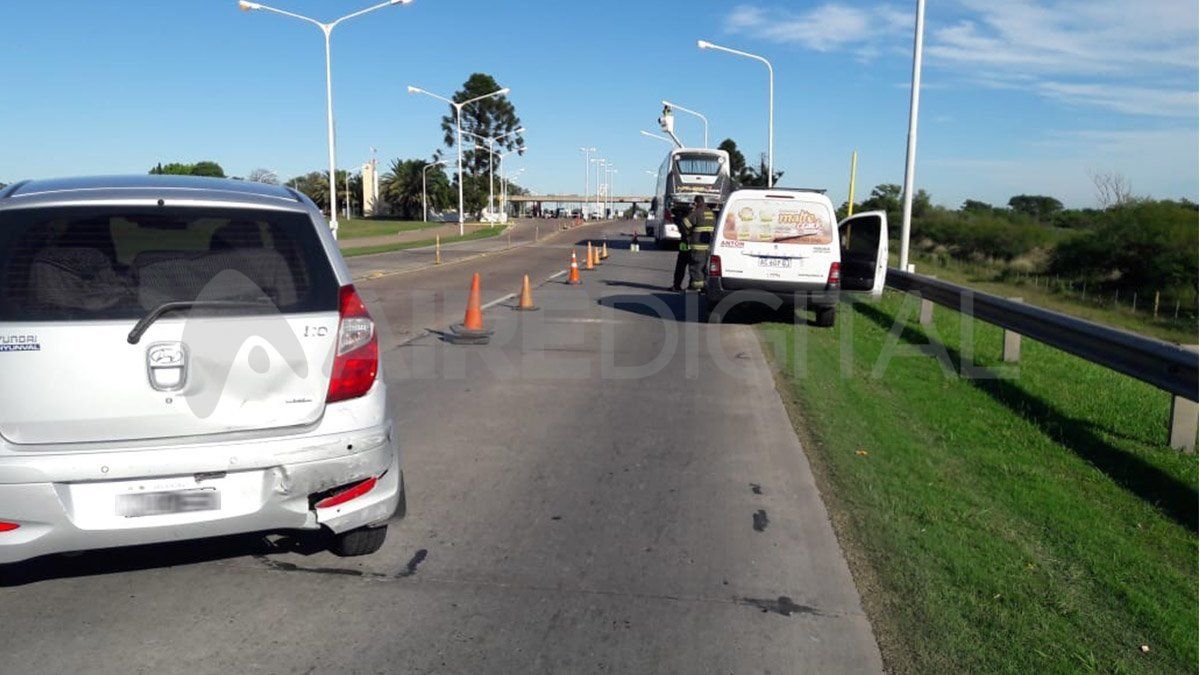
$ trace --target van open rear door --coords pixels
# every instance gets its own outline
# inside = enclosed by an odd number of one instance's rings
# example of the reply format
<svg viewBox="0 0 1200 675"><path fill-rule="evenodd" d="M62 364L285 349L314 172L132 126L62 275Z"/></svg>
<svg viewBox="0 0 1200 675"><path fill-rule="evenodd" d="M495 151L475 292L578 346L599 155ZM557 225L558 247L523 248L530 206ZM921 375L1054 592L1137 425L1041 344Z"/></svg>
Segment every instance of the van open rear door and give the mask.
<svg viewBox="0 0 1200 675"><path fill-rule="evenodd" d="M882 295L886 276L888 256L888 236L886 211L871 211L849 217L839 223L839 235L841 246L841 287L843 291L869 293L873 298Z"/></svg>

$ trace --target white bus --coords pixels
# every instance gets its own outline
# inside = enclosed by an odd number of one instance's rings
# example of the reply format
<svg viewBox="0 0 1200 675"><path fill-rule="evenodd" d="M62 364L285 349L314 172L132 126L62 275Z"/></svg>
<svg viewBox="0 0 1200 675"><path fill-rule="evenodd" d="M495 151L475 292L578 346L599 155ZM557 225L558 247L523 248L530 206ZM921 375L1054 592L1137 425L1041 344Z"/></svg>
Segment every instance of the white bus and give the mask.
<svg viewBox="0 0 1200 675"><path fill-rule="evenodd" d="M660 168L656 187L645 226L647 236L651 237L660 245L673 245L679 241L680 234L672 213L672 208L686 206L689 211L696 196L701 195L709 208L719 209L732 191L728 153L721 150L694 148L676 148L667 155Z"/></svg>

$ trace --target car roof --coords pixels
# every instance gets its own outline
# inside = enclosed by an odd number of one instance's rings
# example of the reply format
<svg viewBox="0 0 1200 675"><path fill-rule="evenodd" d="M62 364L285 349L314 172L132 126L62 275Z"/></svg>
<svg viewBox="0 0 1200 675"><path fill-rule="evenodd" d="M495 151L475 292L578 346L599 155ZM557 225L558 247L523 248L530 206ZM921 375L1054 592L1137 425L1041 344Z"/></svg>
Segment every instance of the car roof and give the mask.
<svg viewBox="0 0 1200 675"><path fill-rule="evenodd" d="M293 210L307 210L306 200L296 191L286 187L231 179L169 175L130 175L126 176L102 176L44 179L19 182L0 190L0 209L58 205L79 205L97 203L136 203L165 201L234 204Z"/></svg>

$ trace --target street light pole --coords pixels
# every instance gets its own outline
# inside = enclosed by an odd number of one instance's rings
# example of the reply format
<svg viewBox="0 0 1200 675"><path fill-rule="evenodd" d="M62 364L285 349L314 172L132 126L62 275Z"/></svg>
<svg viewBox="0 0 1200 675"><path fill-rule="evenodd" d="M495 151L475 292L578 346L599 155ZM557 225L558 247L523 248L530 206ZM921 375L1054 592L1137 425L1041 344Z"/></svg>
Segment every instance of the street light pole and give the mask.
<svg viewBox="0 0 1200 675"><path fill-rule="evenodd" d="M507 188L505 184L506 180L504 170L504 159L510 155L517 153L522 154L527 150L527 146L522 146L511 151L498 155L501 167L502 181L502 192L505 194L504 199L507 200ZM496 156L494 152L491 155ZM508 206L505 202L505 208Z"/></svg>
<svg viewBox="0 0 1200 675"><path fill-rule="evenodd" d="M301 20L317 26L323 33L325 44L325 58L327 123L329 174L329 195L330 229L336 239L338 229L337 212L336 208L337 200L335 138L332 96L331 53L331 35L334 27L347 20L391 5L408 4L413 0L388 0L347 15L328 23L324 23L308 17L275 8L256 2L245 0L239 0L238 5L242 11L254 11L261 10Z"/></svg>
<svg viewBox="0 0 1200 675"><path fill-rule="evenodd" d="M900 270L904 271L908 270L909 248L914 182L920 86L921 76L925 6L925 0L917 0L914 36L914 45L909 123L907 140L901 239L901 247L899 259Z"/></svg>
<svg viewBox="0 0 1200 675"><path fill-rule="evenodd" d="M607 161L605 158L596 158L589 160L592 162L598 164L597 182L596 203L597 210L600 211L601 220L603 217L603 208L601 202L601 174Z"/></svg>
<svg viewBox="0 0 1200 675"><path fill-rule="evenodd" d="M709 127L708 120L706 116L698 112L668 101L664 100L662 102L663 105L692 115L700 118L703 123L704 135L704 148L709 148L709 135L708 131Z"/></svg>
<svg viewBox="0 0 1200 675"><path fill-rule="evenodd" d="M613 191L613 181L612 177L618 172L617 169L610 167L606 172L606 190L608 201L608 210L615 215L615 201Z"/></svg>
<svg viewBox="0 0 1200 675"><path fill-rule="evenodd" d="M769 77L769 109L768 132L768 169L767 173L768 187L773 187L774 174L773 169L774 123L774 72L772 64L764 57L746 52L722 46L703 40L698 40L697 45L701 50L712 49L760 61L767 66ZM918 0L921 2L923 8L923 0Z"/></svg>
<svg viewBox="0 0 1200 675"><path fill-rule="evenodd" d="M581 202L581 216L586 218L585 211L590 189L590 153L596 152L596 147L581 147L580 151L584 152L585 156L585 188Z"/></svg>
<svg viewBox="0 0 1200 675"><path fill-rule="evenodd" d="M455 109L458 183L458 213L459 233L460 237L465 233L464 218L464 210L463 169L461 117L462 108L471 103L493 97L506 95L511 89L505 88L461 102L456 102L452 100L432 93L420 88L409 85L406 90L411 94L423 94L451 105Z"/></svg>
<svg viewBox="0 0 1200 675"><path fill-rule="evenodd" d="M445 162L440 160L431 164L427 164L422 170L422 193L423 215L423 222L428 222L427 215L427 173L429 169L436 166L440 166L445 164Z"/></svg>
<svg viewBox="0 0 1200 675"><path fill-rule="evenodd" d="M523 126L519 128L494 137L487 137L469 132L462 132L478 140L483 140L488 142L487 150L489 153L489 200L488 207L489 213L493 213L494 187L494 169L492 159L495 153L495 142L513 134L520 133L526 130Z"/></svg>
<svg viewBox="0 0 1200 675"><path fill-rule="evenodd" d="M673 147L675 147L675 143L669 138L643 130L639 132L642 135L653 139L660 140L669 144Z"/></svg>

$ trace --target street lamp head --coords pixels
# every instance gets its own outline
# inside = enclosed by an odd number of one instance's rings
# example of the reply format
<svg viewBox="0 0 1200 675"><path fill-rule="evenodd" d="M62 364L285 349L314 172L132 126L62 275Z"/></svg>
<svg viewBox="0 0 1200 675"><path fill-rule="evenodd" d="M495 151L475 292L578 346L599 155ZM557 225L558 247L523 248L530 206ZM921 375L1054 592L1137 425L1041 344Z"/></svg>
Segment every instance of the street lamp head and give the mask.
<svg viewBox="0 0 1200 675"><path fill-rule="evenodd" d="M244 0L239 0L238 5L239 9L243 11L249 11L262 9L260 3L251 2Z"/></svg>
<svg viewBox="0 0 1200 675"><path fill-rule="evenodd" d="M511 91L510 88L506 87L494 93L495 96L502 96L506 95Z"/></svg>
<svg viewBox="0 0 1200 675"><path fill-rule="evenodd" d="M423 93L422 89L410 85L406 87L409 94L414 94Z"/></svg>
<svg viewBox="0 0 1200 675"><path fill-rule="evenodd" d="M400 4L405 5L409 4L413 1L411 0L390 0L389 4L394 5Z"/></svg>
<svg viewBox="0 0 1200 675"><path fill-rule="evenodd" d="M703 49L708 49L712 47L712 43L705 40L697 40L697 44L698 48Z"/></svg>

